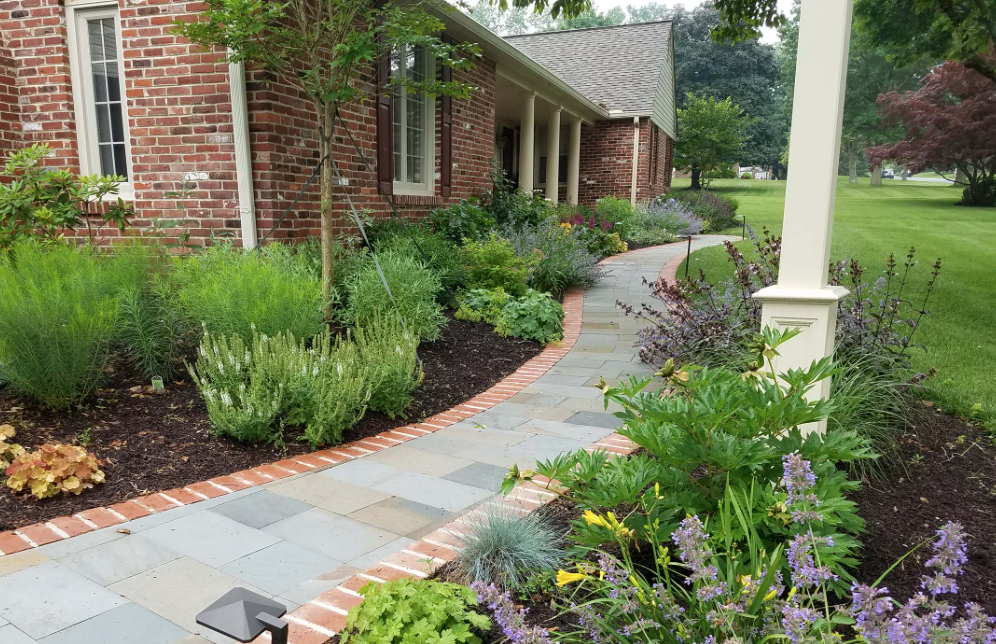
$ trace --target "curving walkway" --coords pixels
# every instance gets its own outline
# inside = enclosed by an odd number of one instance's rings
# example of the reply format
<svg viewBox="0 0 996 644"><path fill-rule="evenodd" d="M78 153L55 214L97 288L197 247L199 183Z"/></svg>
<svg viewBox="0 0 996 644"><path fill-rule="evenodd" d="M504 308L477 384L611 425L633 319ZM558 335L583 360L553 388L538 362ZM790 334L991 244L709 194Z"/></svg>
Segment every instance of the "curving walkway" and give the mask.
<svg viewBox="0 0 996 644"><path fill-rule="evenodd" d="M258 591L289 605L293 644L320 643L333 633L348 608L360 600L355 590L366 581L425 574L426 563L452 558L452 529L440 530L494 495L507 468L515 462L526 466L568 450L600 447L625 453L625 439L610 437L618 422L604 406L594 382L651 373L638 359L633 343L639 323L622 315L615 305L617 299L636 303L647 299L642 278L653 280L669 262L672 270L686 251L685 243L633 251L607 260L605 279L583 295L583 319L570 320L564 349L502 381L519 392L503 397L501 384L492 389L495 400L488 409L465 402L463 420L442 428L427 426L414 438L336 465L318 467L301 473L0 558L0 641L4 644L189 644L231 641L195 624L194 615L235 585ZM705 234L692 241L693 250L733 238ZM530 509L542 503L521 495L513 500ZM581 294L573 294L566 304L580 303Z"/></svg>

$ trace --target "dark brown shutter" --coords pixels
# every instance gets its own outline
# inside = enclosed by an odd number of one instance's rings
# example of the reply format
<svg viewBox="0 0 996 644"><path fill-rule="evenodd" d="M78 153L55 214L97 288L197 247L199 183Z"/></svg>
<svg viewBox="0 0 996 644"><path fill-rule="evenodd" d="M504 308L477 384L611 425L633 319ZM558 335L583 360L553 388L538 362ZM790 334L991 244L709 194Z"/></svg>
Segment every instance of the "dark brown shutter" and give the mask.
<svg viewBox="0 0 996 644"><path fill-rule="evenodd" d="M393 161L393 100L389 85L391 69L391 56L386 52L378 62L376 80L378 86L376 102L377 158L377 176L379 193L389 195L393 194L393 178L394 174Z"/></svg>
<svg viewBox="0 0 996 644"><path fill-rule="evenodd" d="M441 155L440 162L441 194L444 198L451 196L452 188L452 97L444 94L441 98L441 116L440 135ZM444 65L441 70L441 82L447 83L452 81L452 67ZM441 37L446 42L452 42L452 38L445 34Z"/></svg>

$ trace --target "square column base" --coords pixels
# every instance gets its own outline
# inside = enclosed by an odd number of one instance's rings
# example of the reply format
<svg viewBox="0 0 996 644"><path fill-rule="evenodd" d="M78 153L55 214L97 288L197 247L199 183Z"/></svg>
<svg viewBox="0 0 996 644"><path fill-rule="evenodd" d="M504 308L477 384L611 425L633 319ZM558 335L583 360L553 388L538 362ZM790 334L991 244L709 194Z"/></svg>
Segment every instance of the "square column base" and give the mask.
<svg viewBox="0 0 996 644"><path fill-rule="evenodd" d="M847 289L839 286L828 286L821 289L795 289L775 285L762 289L753 295L754 299L762 303L762 325L781 330L792 328L800 329L801 333L778 348L780 355L775 357L774 366L777 374L792 369L806 369L815 361L833 355L838 302L848 294ZM831 379L824 379L806 394L809 400L826 399L830 393ZM826 432L826 420L819 423L811 423L801 427L804 434L813 431Z"/></svg>

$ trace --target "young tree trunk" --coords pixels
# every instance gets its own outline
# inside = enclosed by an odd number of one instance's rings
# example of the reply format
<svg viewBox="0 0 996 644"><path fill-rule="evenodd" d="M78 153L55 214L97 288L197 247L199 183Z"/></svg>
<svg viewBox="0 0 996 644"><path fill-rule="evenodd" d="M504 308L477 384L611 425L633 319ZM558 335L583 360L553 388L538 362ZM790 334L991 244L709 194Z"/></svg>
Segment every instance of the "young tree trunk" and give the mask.
<svg viewBox="0 0 996 644"><path fill-rule="evenodd" d="M856 151L849 146L847 150L849 171L849 183L853 184L857 183L857 166L858 156Z"/></svg>
<svg viewBox="0 0 996 644"><path fill-rule="evenodd" d="M882 180L883 168L881 164L880 164L872 168L870 186L882 186Z"/></svg>
<svg viewBox="0 0 996 644"><path fill-rule="evenodd" d="M693 165L691 169L691 189L696 190L701 190L701 184L700 179L701 171L698 167Z"/></svg>
<svg viewBox="0 0 996 644"><path fill-rule="evenodd" d="M320 156L322 163L320 176L321 212L320 220L322 269L322 290L326 306L325 315L330 318L332 311L332 292L334 280L334 247L335 241L333 205L335 176L330 155L332 147L332 135L334 127L332 105L317 104L320 123Z"/></svg>

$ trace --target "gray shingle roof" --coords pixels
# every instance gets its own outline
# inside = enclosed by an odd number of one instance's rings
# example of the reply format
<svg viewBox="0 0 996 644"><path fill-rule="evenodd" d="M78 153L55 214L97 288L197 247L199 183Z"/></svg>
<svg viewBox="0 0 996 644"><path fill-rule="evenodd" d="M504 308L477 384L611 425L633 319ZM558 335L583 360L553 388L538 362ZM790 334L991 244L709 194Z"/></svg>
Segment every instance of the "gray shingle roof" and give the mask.
<svg viewBox="0 0 996 644"><path fill-rule="evenodd" d="M655 93L666 60L669 61L669 39L671 32L671 22L658 22L532 34L506 37L508 42L551 71L594 102L602 104L606 109L649 114L653 109ZM673 69L667 64L667 73L672 75Z"/></svg>

